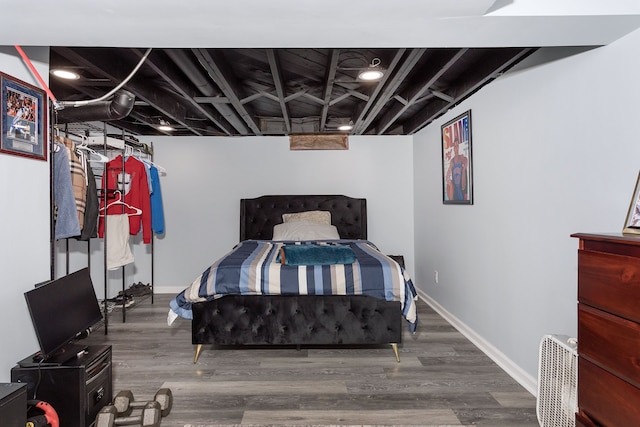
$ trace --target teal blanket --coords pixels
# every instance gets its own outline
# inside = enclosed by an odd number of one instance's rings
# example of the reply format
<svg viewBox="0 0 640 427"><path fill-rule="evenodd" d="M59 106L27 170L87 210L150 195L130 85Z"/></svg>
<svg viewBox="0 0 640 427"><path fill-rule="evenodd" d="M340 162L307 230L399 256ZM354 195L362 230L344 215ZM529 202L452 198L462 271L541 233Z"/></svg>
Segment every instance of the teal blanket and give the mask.
<svg viewBox="0 0 640 427"><path fill-rule="evenodd" d="M356 259L355 254L352 248L348 246L338 245L326 245L308 244L296 245L283 245L277 260L283 264L288 265L321 265L344 264L350 264L354 263Z"/></svg>

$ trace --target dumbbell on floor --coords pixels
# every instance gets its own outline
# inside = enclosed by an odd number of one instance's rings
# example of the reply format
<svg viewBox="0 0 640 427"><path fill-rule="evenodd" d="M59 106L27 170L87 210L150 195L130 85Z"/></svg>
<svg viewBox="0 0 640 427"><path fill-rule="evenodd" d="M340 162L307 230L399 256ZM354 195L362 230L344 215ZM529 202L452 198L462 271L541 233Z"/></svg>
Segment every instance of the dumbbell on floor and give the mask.
<svg viewBox="0 0 640 427"><path fill-rule="evenodd" d="M134 401L133 393L129 390L123 390L116 394L113 401L113 404L116 408L119 416L129 416L134 408L143 408L148 402L144 401ZM162 417L166 417L170 412L172 407L173 399L171 390L168 388L161 388L156 393L153 401L157 402L160 406L161 414Z"/></svg>
<svg viewBox="0 0 640 427"><path fill-rule="evenodd" d="M142 409L142 414L135 416L119 417L117 409L112 405L104 406L97 414L94 427L111 427L118 426L137 425L143 427L159 427L161 422L161 413L159 403L155 401L150 401Z"/></svg>

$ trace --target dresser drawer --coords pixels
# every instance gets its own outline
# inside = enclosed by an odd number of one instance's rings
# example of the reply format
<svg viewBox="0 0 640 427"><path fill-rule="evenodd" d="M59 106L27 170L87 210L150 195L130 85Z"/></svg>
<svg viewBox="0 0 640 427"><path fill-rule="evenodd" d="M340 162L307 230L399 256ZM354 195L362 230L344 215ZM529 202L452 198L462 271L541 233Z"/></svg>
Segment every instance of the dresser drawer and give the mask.
<svg viewBox="0 0 640 427"><path fill-rule="evenodd" d="M597 424L608 427L637 426L640 419L640 390L583 358L578 357L578 406L587 416Z"/></svg>
<svg viewBox="0 0 640 427"><path fill-rule="evenodd" d="M616 314L631 320L640 321L640 258L580 250L578 254L578 302L601 308L606 311Z"/></svg>
<svg viewBox="0 0 640 427"><path fill-rule="evenodd" d="M578 349L580 356L607 368L611 372L636 386L640 387L640 333L640 325L636 323L610 314L583 304L578 304Z"/></svg>
<svg viewBox="0 0 640 427"><path fill-rule="evenodd" d="M600 427L596 424L583 413L584 412L578 411L575 418L576 427Z"/></svg>

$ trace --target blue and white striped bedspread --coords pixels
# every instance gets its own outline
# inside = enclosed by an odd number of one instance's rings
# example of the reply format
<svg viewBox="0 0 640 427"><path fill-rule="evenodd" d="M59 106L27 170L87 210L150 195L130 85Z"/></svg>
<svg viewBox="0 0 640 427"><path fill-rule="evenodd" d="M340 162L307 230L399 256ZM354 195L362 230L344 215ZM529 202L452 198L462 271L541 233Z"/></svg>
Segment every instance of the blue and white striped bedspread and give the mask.
<svg viewBox="0 0 640 427"><path fill-rule="evenodd" d="M400 301L404 318L407 320L410 332L415 332L418 322L416 307L417 294L411 280L403 269L393 260L379 251L374 244L366 240L342 240L293 242L254 240L248 240L240 243L231 251L205 270L193 283L170 301L170 307L172 311L183 318L192 319L191 304L220 297L227 294L258 295L293 295L351 295L362 294L390 301ZM276 260L282 244L333 244L346 245L352 248L357 260L352 264L312 265L303 266L283 265Z"/></svg>

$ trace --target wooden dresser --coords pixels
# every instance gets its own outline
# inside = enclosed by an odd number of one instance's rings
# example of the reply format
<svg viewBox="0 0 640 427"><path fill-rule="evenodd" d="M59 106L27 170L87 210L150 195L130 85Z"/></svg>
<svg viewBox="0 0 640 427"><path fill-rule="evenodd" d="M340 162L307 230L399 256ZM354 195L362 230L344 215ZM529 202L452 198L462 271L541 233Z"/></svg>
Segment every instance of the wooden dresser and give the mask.
<svg viewBox="0 0 640 427"><path fill-rule="evenodd" d="M576 416L576 426L596 426L617 427L640 426L640 236L617 234L592 234L578 233L571 236L579 238L578 265L578 410Z"/></svg>

